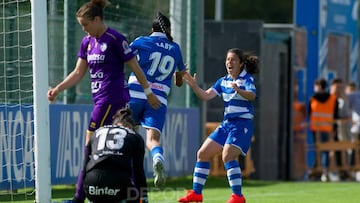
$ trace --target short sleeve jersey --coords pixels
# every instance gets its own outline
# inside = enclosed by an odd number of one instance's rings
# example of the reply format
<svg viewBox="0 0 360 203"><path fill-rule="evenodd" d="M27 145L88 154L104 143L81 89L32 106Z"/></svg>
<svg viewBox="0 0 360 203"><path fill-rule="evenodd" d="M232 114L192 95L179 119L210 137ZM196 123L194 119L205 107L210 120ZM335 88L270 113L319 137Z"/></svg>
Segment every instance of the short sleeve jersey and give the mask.
<svg viewBox="0 0 360 203"><path fill-rule="evenodd" d="M152 89L155 94L166 99L168 94L169 94L173 75L176 70L180 71L185 70L185 66L183 60L180 48L178 44L169 40L168 39L165 34L159 32L155 32L148 36L140 37L134 40L129 46L137 53L139 63L149 82ZM141 92L143 91L140 85L136 79L134 74L132 73L129 79L129 89L135 91Z"/></svg>
<svg viewBox="0 0 360 203"><path fill-rule="evenodd" d="M249 119L253 119L254 115L254 111L253 102L248 100L235 92L231 85L232 83L236 83L239 89L243 90L250 91L256 94L256 90L255 83L254 79L252 75L243 70L238 77L234 81L229 75L219 78L216 83L211 87L217 94L217 95L221 96L224 102L225 109L224 112L224 120L231 118L236 118L236 117Z"/></svg>
<svg viewBox="0 0 360 203"><path fill-rule="evenodd" d="M91 87L94 103L98 104L101 103L114 103L118 102L129 101L129 94L127 85L125 80L124 63L133 58L135 54L129 46L125 37L114 29L108 28L104 34L98 38L87 36L84 37L81 43L80 49L77 56L87 61L91 79Z"/></svg>
<svg viewBox="0 0 360 203"><path fill-rule="evenodd" d="M110 168L131 174L133 161L142 161L144 154L144 143L140 135L130 129L124 127L120 127L115 125L108 125L102 127L95 131L94 135L91 138L91 147L90 151L91 153L90 158L86 166L86 171L89 171L95 168L101 167Z"/></svg>

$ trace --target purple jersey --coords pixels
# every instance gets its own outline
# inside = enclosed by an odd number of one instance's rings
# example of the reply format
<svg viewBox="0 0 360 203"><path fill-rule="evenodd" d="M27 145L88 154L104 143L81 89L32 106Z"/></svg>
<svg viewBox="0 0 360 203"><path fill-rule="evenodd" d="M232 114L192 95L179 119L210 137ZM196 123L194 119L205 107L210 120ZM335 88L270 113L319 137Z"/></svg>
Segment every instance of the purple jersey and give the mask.
<svg viewBox="0 0 360 203"><path fill-rule="evenodd" d="M108 28L104 34L99 38L89 36L85 36L82 41L77 57L87 60L91 79L91 87L94 103L99 104L106 103L104 104L123 102L129 102L129 94L127 85L125 80L124 63L133 58L135 54L129 46L125 37L114 29Z"/></svg>

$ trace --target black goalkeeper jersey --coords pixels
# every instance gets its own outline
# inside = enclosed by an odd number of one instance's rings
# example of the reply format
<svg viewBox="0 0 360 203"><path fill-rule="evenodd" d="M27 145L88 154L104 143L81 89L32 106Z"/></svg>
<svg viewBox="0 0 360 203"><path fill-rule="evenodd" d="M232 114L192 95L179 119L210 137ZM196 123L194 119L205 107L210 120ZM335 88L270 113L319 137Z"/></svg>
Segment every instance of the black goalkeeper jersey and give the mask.
<svg viewBox="0 0 360 203"><path fill-rule="evenodd" d="M135 187L140 188L146 188L147 184L143 165L145 150L144 141L142 137L131 129L114 125L107 125L100 128L92 135L89 143L86 147L88 153L85 157L85 174L94 169L100 169L112 171L117 171L126 177L134 180Z"/></svg>

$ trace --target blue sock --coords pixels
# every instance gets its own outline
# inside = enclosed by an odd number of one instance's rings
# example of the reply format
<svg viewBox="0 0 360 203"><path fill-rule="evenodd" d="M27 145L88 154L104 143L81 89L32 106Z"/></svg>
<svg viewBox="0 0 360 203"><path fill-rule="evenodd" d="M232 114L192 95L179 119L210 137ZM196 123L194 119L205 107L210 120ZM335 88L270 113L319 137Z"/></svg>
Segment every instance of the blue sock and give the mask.
<svg viewBox="0 0 360 203"><path fill-rule="evenodd" d="M241 190L242 186L242 182L241 169L238 162L234 160L232 160L230 161L225 163L225 169L227 172L227 176L230 187L232 191L232 193L237 195L242 196L242 192Z"/></svg>
<svg viewBox="0 0 360 203"><path fill-rule="evenodd" d="M153 163L155 163L155 161L160 160L162 162L164 162L163 152L163 148L160 146L155 146L157 147L153 147L151 151L151 155L153 160Z"/></svg>
<svg viewBox="0 0 360 203"><path fill-rule="evenodd" d="M201 194L204 186L208 177L210 170L210 162L196 162L193 178L193 189L197 194Z"/></svg>

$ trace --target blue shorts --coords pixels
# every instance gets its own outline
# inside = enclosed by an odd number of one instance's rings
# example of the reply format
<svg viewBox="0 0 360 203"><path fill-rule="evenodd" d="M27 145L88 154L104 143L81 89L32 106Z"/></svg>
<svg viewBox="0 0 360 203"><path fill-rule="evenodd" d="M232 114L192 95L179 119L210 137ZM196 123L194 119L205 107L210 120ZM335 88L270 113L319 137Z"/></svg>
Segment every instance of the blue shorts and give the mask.
<svg viewBox="0 0 360 203"><path fill-rule="evenodd" d="M234 119L229 119L222 122L220 126L213 132L209 135L209 138L221 145L224 146L225 144L229 144L234 146L240 149L242 154L242 155L246 155L247 152L250 147L251 143L251 139L253 135L254 129L253 120L249 119L236 118Z"/></svg>
<svg viewBox="0 0 360 203"><path fill-rule="evenodd" d="M92 112L90 122L87 130L93 132L104 125L108 125L112 124L113 120L112 116L113 117L119 109L126 107L128 105L127 102L119 102L121 103L107 104L95 104Z"/></svg>
<svg viewBox="0 0 360 203"><path fill-rule="evenodd" d="M167 105L161 104L161 107L157 109L156 110L151 107L147 100L134 98L131 98L129 105L133 113L133 118L137 125L141 125L145 128L150 128L158 130L161 133L165 122L167 109Z"/></svg>

